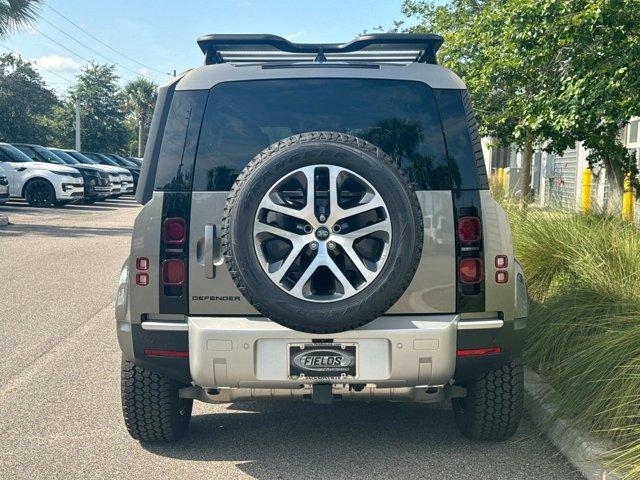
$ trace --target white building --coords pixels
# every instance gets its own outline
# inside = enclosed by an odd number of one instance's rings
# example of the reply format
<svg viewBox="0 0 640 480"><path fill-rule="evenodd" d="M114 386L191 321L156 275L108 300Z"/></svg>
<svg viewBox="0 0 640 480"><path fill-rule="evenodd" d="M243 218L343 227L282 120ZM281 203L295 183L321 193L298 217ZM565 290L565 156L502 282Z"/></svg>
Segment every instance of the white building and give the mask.
<svg viewBox="0 0 640 480"><path fill-rule="evenodd" d="M536 203L542 206L556 207L568 209L578 209L581 203L583 172L588 166L587 157L590 152L578 143L575 148L566 150L562 155L549 154L540 148L535 149L532 164L531 187ZM515 146L499 147L492 146L491 139L484 138L483 145L488 173L491 176L497 174L499 168L505 168L507 183L510 192L517 197L521 193L522 177L522 151L518 151ZM610 211L620 211L621 207L620 193L612 189L611 180L603 167L595 167L593 171L591 193L592 208ZM624 144L630 152L634 152L640 162L640 117L634 117L621 133ZM636 217L640 218L638 210L640 205L636 204Z"/></svg>

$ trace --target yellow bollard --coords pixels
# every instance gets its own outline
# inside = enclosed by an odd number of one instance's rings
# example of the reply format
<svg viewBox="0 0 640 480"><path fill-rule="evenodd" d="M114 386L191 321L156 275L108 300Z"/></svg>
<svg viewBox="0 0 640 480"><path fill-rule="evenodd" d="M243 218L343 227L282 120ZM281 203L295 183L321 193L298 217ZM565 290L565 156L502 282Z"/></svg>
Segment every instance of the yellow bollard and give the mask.
<svg viewBox="0 0 640 480"><path fill-rule="evenodd" d="M591 199L592 177L592 171L590 168L586 168L583 173L582 180L581 213L585 214L589 213L591 206Z"/></svg>
<svg viewBox="0 0 640 480"><path fill-rule="evenodd" d="M625 177L624 183L623 204L623 210L622 215L625 220L632 221L634 217L634 208L635 194L634 189L631 185L631 175L629 172Z"/></svg>

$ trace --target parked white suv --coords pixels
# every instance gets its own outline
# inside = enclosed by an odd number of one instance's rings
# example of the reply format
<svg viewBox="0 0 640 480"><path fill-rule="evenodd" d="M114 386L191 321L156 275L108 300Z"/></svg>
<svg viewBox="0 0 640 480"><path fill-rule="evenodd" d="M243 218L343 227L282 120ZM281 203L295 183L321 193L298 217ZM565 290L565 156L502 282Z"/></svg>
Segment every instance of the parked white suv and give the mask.
<svg viewBox="0 0 640 480"><path fill-rule="evenodd" d="M47 206L62 205L83 199L84 193L84 182L81 174L75 168L33 161L21 151L11 145L4 143L0 143L0 173L6 176L9 183L11 197L25 198L30 205L40 207Z"/></svg>

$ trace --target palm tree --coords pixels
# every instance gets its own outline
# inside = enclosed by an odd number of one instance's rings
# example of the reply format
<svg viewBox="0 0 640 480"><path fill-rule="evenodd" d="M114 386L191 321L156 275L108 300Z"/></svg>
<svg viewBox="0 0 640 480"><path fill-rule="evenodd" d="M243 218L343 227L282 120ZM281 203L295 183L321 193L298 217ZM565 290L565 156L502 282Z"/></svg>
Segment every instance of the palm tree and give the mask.
<svg viewBox="0 0 640 480"><path fill-rule="evenodd" d="M42 0L4 0L0 2L0 38L6 37L8 33L32 22L35 18L37 9Z"/></svg>
<svg viewBox="0 0 640 480"><path fill-rule="evenodd" d="M126 85L125 90L126 99L128 107L133 111L138 125L138 157L143 156L145 144L145 130L151 118L157 97L157 85L153 82L141 77L136 80L132 81Z"/></svg>

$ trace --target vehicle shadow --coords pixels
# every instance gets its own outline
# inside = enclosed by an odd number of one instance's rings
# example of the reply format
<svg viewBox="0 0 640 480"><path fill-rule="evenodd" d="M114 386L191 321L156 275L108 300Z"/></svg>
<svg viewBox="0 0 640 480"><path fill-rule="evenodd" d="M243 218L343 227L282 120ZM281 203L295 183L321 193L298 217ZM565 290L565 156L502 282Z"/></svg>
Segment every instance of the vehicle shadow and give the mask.
<svg viewBox="0 0 640 480"><path fill-rule="evenodd" d="M99 236L131 236L132 232L132 228L126 228L110 227L106 228L94 227L68 226L45 225L23 224L10 224L0 229L0 237L18 237L26 235L34 235L71 238Z"/></svg>
<svg viewBox="0 0 640 480"><path fill-rule="evenodd" d="M531 478L530 463L533 456L540 459L535 464L536 478L557 478L558 467L562 470L564 462L561 458L553 458L555 453L550 446L532 434L530 424L526 423L512 440L501 443L471 442L458 433L450 410L442 405L431 405L388 403L336 403L326 406L298 403L240 403L230 405L226 412L193 416L189 436L174 444L142 443L143 449L158 455L182 460L237 462L237 468L257 479L330 478L489 478ZM571 468L564 464L568 478L579 478Z"/></svg>

